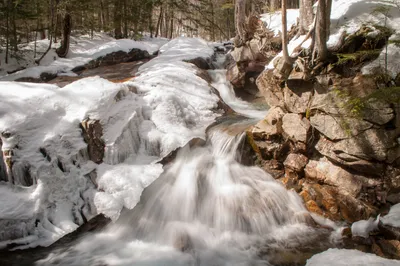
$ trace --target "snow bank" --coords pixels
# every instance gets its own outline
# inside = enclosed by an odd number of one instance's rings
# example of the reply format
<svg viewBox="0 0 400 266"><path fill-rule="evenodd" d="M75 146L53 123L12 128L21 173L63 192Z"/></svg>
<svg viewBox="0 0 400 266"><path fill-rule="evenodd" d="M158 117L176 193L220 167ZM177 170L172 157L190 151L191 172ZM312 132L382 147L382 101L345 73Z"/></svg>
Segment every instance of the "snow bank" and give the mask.
<svg viewBox="0 0 400 266"><path fill-rule="evenodd" d="M360 251L354 250L328 249L329 250L313 256L312 258L308 260L306 266L322 266L320 265L329 266L354 266L358 265L391 266L400 266L400 261L385 259L377 256L373 254L364 253Z"/></svg>
<svg viewBox="0 0 400 266"><path fill-rule="evenodd" d="M400 204L395 204L397 205L392 206L388 214L385 216L381 218L382 223L384 223L384 224L400 228Z"/></svg>
<svg viewBox="0 0 400 266"><path fill-rule="evenodd" d="M11 64L6 67L2 73L0 69L0 80L7 81L11 81L25 77L39 78L43 72L57 74L59 73L63 75L73 73L69 71L75 67L83 65L92 60L113 52L122 51L127 52L134 48L148 51L150 55L159 50L158 49L167 42L167 39L163 38L148 38L142 41L136 41L128 39L124 39L116 40L104 34L96 34L93 39L86 35L71 38L70 50L66 58L59 58L53 49L46 55L41 62L41 66L32 66L34 60L33 56L34 44L33 42L20 48L24 51L25 61L22 65L28 68L9 75L5 74L5 70L14 69L20 64L16 60L12 60ZM37 42L37 50L42 53L46 50L49 44L49 40L41 40ZM0 55L0 60L4 57L4 53Z"/></svg>
<svg viewBox="0 0 400 266"><path fill-rule="evenodd" d="M205 138L205 128L215 120L217 115L212 111L217 107L218 97L214 95L208 83L196 75L196 68L191 64L179 61L196 57L210 57L213 51L205 42L197 39L180 38L163 47L163 53L148 64L134 80L124 83L113 83L98 77L85 78L61 88L54 85L8 82L0 82L0 132L6 132L1 136L4 150L14 150L14 181L17 185L0 182L0 200L7 203L0 207L0 249L10 243L19 243L24 248L40 245L47 246L73 230L98 213L103 213L115 220L119 215L122 208L132 209L138 202L143 189L153 182L163 172L162 165L157 163L162 157L196 137ZM89 160L86 144L83 139L80 124L83 119L99 120L103 130L103 138L105 145L105 153L102 164L98 165ZM25 187L24 181L28 173L33 182L33 186ZM103 45L103 49L112 49L113 45ZM117 44L123 45L124 41Z"/></svg>
<svg viewBox="0 0 400 266"><path fill-rule="evenodd" d="M357 32L363 25L370 25L373 29L373 25L385 26L385 16L374 11L379 7L388 7L390 10L386 25L396 31L392 38L398 40L396 33L400 33L400 9L389 1L383 0L372 1L358 0L333 0L332 5L331 20L330 37L327 44L329 48L337 45L343 32L350 34ZM394 78L400 71L398 63L400 59L400 48L393 44L388 45L388 71ZM274 30L276 34L281 30L281 21L280 12L262 15L262 20L267 24L270 29ZM371 74L376 67L384 66L384 60L386 53L384 49L378 59L365 66L362 70L362 74ZM298 10L288 10L288 28L295 23L298 16ZM289 54L293 54L293 49L303 40L305 36L301 36L293 40L289 43ZM282 57L282 52L271 61L266 69L274 69L273 63L277 58ZM303 48L308 48L311 42L309 40L302 45Z"/></svg>
<svg viewBox="0 0 400 266"><path fill-rule="evenodd" d="M282 22L281 11L275 11L277 12L262 14L260 18L266 25L266 27L272 31L277 35L281 32L282 32ZM287 27L289 31L292 26L297 25L297 21L299 16L299 10L297 9L288 9L287 12Z"/></svg>
<svg viewBox="0 0 400 266"><path fill-rule="evenodd" d="M206 41L199 38L194 38L180 37L172 40L168 43L162 46L160 49L161 56L159 56L145 64L140 67L142 71L152 66L157 65L166 64L178 61L195 59L196 57L209 58L214 54L213 46L210 46Z"/></svg>

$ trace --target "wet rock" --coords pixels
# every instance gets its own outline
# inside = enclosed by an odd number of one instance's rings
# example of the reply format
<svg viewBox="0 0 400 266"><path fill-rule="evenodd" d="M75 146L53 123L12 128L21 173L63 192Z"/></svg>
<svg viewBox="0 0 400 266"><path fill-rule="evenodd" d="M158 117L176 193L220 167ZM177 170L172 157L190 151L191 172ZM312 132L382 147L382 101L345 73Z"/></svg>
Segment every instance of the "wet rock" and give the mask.
<svg viewBox="0 0 400 266"><path fill-rule="evenodd" d="M2 141L0 138L0 181L8 181L7 172L7 168L5 162L5 158L3 156L2 145Z"/></svg>
<svg viewBox="0 0 400 266"><path fill-rule="evenodd" d="M306 118L302 118L301 115L290 113L289 114L285 114L282 121L283 123L282 127L284 132L288 137L300 142L307 143L311 127L309 122Z"/></svg>
<svg viewBox="0 0 400 266"><path fill-rule="evenodd" d="M366 121L359 119L344 117L335 117L330 115L320 114L316 114L310 118L311 125L315 128L321 133L331 140L339 140L349 138L358 135L362 132L368 129L372 128L372 124Z"/></svg>
<svg viewBox="0 0 400 266"><path fill-rule="evenodd" d="M284 166L294 171L299 173L300 172L304 169L308 162L308 158L305 156L301 154L296 154L290 153L284 162Z"/></svg>
<svg viewBox="0 0 400 266"><path fill-rule="evenodd" d="M103 129L101 124L99 120L86 119L81 122L81 126L82 132L83 137L88 146L89 159L98 164L101 164L103 161L105 145L104 141L102 140L103 134Z"/></svg>
<svg viewBox="0 0 400 266"><path fill-rule="evenodd" d="M310 160L305 169L306 177L329 185L337 187L341 194L348 194L354 197L357 197L361 191L362 187L362 184L358 178L345 170L339 167L334 165L328 161L320 161Z"/></svg>
<svg viewBox="0 0 400 266"><path fill-rule="evenodd" d="M204 70L208 70L213 68L211 62L210 64L210 60L208 60L202 57L198 57L193 59L187 60L185 61L193 64L200 69Z"/></svg>
<svg viewBox="0 0 400 266"><path fill-rule="evenodd" d="M219 91L216 89L212 87L211 86L211 91L216 95L218 96L219 100L217 104L217 109L220 110L221 110L227 115L235 113L231 107L225 103L220 95Z"/></svg>

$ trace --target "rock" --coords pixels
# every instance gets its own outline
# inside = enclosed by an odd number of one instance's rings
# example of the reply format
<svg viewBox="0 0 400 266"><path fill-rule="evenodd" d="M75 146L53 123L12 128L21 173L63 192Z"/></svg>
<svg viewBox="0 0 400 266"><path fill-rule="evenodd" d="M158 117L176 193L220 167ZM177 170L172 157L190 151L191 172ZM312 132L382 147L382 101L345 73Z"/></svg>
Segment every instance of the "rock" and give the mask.
<svg viewBox="0 0 400 266"><path fill-rule="evenodd" d="M387 258L399 260L400 258L400 241L398 240L392 240L380 239L382 240L378 240L377 243L381 248L381 249Z"/></svg>
<svg viewBox="0 0 400 266"><path fill-rule="evenodd" d="M396 137L393 132L383 129L369 129L356 136L352 138L342 140L334 144L333 148L334 152L342 152L347 154L352 155L365 160L377 160L383 162L388 159L388 153L390 149L398 145L396 141Z"/></svg>
<svg viewBox="0 0 400 266"><path fill-rule="evenodd" d="M340 194L348 194L356 198L360 193L362 188L362 184L358 178L345 170L339 167L334 165L328 161L320 161L310 160L305 169L306 177L329 185L337 187Z"/></svg>
<svg viewBox="0 0 400 266"><path fill-rule="evenodd" d="M306 89L309 91L312 91L314 85L313 84L311 81L305 79L305 75L304 72L298 72L295 70L293 70L289 76L286 82L287 86L290 90L295 91L299 90L299 88L303 90Z"/></svg>
<svg viewBox="0 0 400 266"><path fill-rule="evenodd" d="M88 146L89 159L98 164L101 164L103 161L105 144L102 138L103 134L103 130L99 120L86 119L81 122L81 126L82 132L83 137Z"/></svg>
<svg viewBox="0 0 400 266"><path fill-rule="evenodd" d="M340 218L339 208L336 200L337 196L337 192L334 188L322 186L318 184L305 183L303 186L303 190L300 194L305 202L306 207L310 211L333 220L339 220Z"/></svg>
<svg viewBox="0 0 400 266"><path fill-rule="evenodd" d="M263 72L262 72L260 76L257 78L256 83L261 93L265 98L268 105L272 107L273 106L283 106L283 100L284 98L283 89L281 88L279 79L276 78L273 73L273 70L267 70Z"/></svg>
<svg viewBox="0 0 400 266"><path fill-rule="evenodd" d="M308 162L308 158L305 156L301 154L296 154L290 153L284 162L284 166L294 171L299 173L300 172L304 169Z"/></svg>
<svg viewBox="0 0 400 266"><path fill-rule="evenodd" d="M229 80L235 89L243 89L245 82L245 73L240 71L238 65L233 60L233 63L229 64L227 68L227 80Z"/></svg>
<svg viewBox="0 0 400 266"><path fill-rule="evenodd" d="M135 48L134 48L128 52L120 51L114 52L98 58L93 60L86 64L83 68L90 69L91 69L103 66L107 66L122 63L137 61L144 59L150 58L149 52ZM81 66L80 69L76 70L77 69L74 70L79 72L82 68Z"/></svg>
<svg viewBox="0 0 400 266"><path fill-rule="evenodd" d="M357 135L366 130L372 128L372 124L366 121L359 119L344 117L334 117L330 115L320 114L316 114L310 118L311 125L315 128L321 133L331 140L338 140L350 138Z"/></svg>
<svg viewBox="0 0 400 266"><path fill-rule="evenodd" d="M210 61L202 57L196 57L196 58L188 60L185 61L193 64L200 69L204 70L208 70L213 68L211 63L208 62Z"/></svg>
<svg viewBox="0 0 400 266"><path fill-rule="evenodd" d="M253 135L255 140L269 140L271 136L280 134L283 132L282 125L282 119L285 114L285 113L282 108L278 107L272 107L269 111L266 117L254 126L251 131Z"/></svg>
<svg viewBox="0 0 400 266"><path fill-rule="evenodd" d="M40 74L40 79L45 82L47 82L57 77L57 73L52 73L44 72Z"/></svg>
<svg viewBox="0 0 400 266"><path fill-rule="evenodd" d="M316 76L316 81L317 81L319 85L326 87L328 87L332 85L333 85L333 81L331 77L328 75L320 75Z"/></svg>
<svg viewBox="0 0 400 266"><path fill-rule="evenodd" d="M302 87L297 87L296 89L292 90L287 87L283 88L284 94L284 100L285 106L289 112L295 113L298 114L304 114L306 113L312 99L312 88L308 87L309 86L306 86Z"/></svg>
<svg viewBox="0 0 400 266"><path fill-rule="evenodd" d="M275 67L274 72L273 72L276 77L282 80L287 80L290 75L293 69L293 64L287 63L286 62L283 58L284 57L280 57L277 61L277 65Z"/></svg>
<svg viewBox="0 0 400 266"><path fill-rule="evenodd" d="M219 100L217 103L217 110L221 110L226 114L231 114L235 113L231 108L230 106L225 103L220 95L219 91L216 89L212 87L211 86L211 91L216 95L218 96Z"/></svg>
<svg viewBox="0 0 400 266"><path fill-rule="evenodd" d="M382 234L385 238L386 239L393 240L393 239L397 240L400 239L400 228L399 228L385 224L380 221L378 224L378 228L381 235Z"/></svg>
<svg viewBox="0 0 400 266"><path fill-rule="evenodd" d="M309 121L305 118L302 119L300 115L291 113L290 114L286 114L283 118L283 123L282 127L284 132L288 137L300 142L307 143L308 138L311 126L310 125Z"/></svg>
<svg viewBox="0 0 400 266"><path fill-rule="evenodd" d="M388 104L381 101L370 101L365 104L365 105L362 110L362 115L363 119L364 119L378 125L384 125L391 121L395 116L394 111Z"/></svg>
<svg viewBox="0 0 400 266"><path fill-rule="evenodd" d="M346 167L365 174L376 176L380 176L384 171L384 165L380 163L368 161L346 153L342 151L334 150L335 143L322 136L321 136L317 143L315 147L318 152L325 156L330 160L344 167Z"/></svg>
<svg viewBox="0 0 400 266"><path fill-rule="evenodd" d="M369 96L371 93L376 92L377 88L375 81L371 78L359 75L354 78L339 78L335 80L334 87L341 88L333 91L328 91L325 89L319 88L313 98L311 105L311 110L319 110L331 115L349 116L350 110L347 109L345 104L350 98L355 99L360 99ZM394 112L388 103L375 99L371 99L363 103L363 105L358 114L361 118L373 124L380 125L388 124L394 117Z"/></svg>

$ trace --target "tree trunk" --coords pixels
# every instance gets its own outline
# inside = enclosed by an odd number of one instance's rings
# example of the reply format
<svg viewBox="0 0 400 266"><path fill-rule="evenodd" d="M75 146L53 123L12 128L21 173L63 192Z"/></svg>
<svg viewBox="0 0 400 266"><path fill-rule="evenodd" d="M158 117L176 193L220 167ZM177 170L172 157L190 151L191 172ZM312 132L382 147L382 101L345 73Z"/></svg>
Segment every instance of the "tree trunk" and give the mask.
<svg viewBox="0 0 400 266"><path fill-rule="evenodd" d="M238 0L236 1L235 10L235 16L236 24L235 22L236 33L239 38L239 39L243 44L246 40L245 24L246 20L246 0Z"/></svg>
<svg viewBox="0 0 400 266"><path fill-rule="evenodd" d="M51 16L50 14L51 20L50 18L49 34L49 45L47 49L43 55L37 60L34 62L38 65L39 65L41 61L46 55L50 50L52 46L53 37L52 36L53 32L54 22L55 13L57 9L57 4L54 3L54 0L50 0L50 10Z"/></svg>
<svg viewBox="0 0 400 266"><path fill-rule="evenodd" d="M162 5L160 8L160 12L157 23L156 27L156 31L155 36L157 39L159 32L161 36L161 26L162 20L163 10Z"/></svg>
<svg viewBox="0 0 400 266"><path fill-rule="evenodd" d="M64 58L67 56L69 49L70 42L71 26L72 22L71 21L71 16L67 12L64 18L63 37L63 39L61 47L56 50L57 55L62 58Z"/></svg>
<svg viewBox="0 0 400 266"><path fill-rule="evenodd" d="M171 14L170 25L170 34L169 38L172 39L173 37L174 20L173 13Z"/></svg>
<svg viewBox="0 0 400 266"><path fill-rule="evenodd" d="M270 0L270 11L275 11L279 9L280 4L280 0Z"/></svg>
<svg viewBox="0 0 400 266"><path fill-rule="evenodd" d="M310 25L313 23L313 1L311 0L301 0L300 3L300 19L299 17L300 23L300 34L304 34L308 32L309 30Z"/></svg>
<svg viewBox="0 0 400 266"><path fill-rule="evenodd" d="M7 0L6 9L6 46L5 59L5 63L8 64L9 52L9 47L10 39L9 41L10 24L9 22L10 18L10 14L11 0Z"/></svg>
<svg viewBox="0 0 400 266"><path fill-rule="evenodd" d="M287 13L286 15L287 7L287 0L282 0L282 7L281 5L282 11L282 45L283 57L285 61L287 64L291 64L292 62L288 50L288 45L287 26Z"/></svg>
<svg viewBox="0 0 400 266"><path fill-rule="evenodd" d="M127 0L124 0L123 3L123 16L124 32L124 38L127 38L128 36L128 24L127 7Z"/></svg>
<svg viewBox="0 0 400 266"><path fill-rule="evenodd" d="M328 58L328 54L327 43L329 36L329 27L330 23L326 22L328 21L328 15L330 18L330 14L329 14L331 7L327 5L329 4L330 6L331 2L330 0L320 0L318 4L318 14L316 23L315 42L316 46L315 48L317 51L318 55L317 60L320 62L324 61Z"/></svg>
<svg viewBox="0 0 400 266"><path fill-rule="evenodd" d="M122 24L121 9L121 4L120 0L114 0L114 29L115 37L116 39L120 39L123 37L121 28Z"/></svg>

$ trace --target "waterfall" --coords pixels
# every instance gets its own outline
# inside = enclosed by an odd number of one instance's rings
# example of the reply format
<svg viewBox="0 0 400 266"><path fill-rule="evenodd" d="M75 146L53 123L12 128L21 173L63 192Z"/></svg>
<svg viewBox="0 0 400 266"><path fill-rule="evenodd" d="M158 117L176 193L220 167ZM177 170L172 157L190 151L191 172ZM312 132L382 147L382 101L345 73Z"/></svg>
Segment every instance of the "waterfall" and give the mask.
<svg viewBox="0 0 400 266"><path fill-rule="evenodd" d="M162 175L143 191L139 203L133 210L124 212L116 223L108 226L103 232L86 236L74 246L61 249L51 254L47 258L37 262L37 265L205 265L268 265L289 264L284 260L290 257L290 264L304 263L305 255L312 250L325 249L335 241L335 231L317 225L315 218L305 209L299 196L293 191L288 191L270 175L257 166L244 166L238 160L240 153L239 147L245 137L243 128L256 123L266 112L256 110L249 104L235 98L232 89L227 83L224 70L210 71L214 85L219 91L223 99L237 112L251 118L240 117L213 127L208 131L206 144L198 146L181 148L173 162L166 166Z"/></svg>

